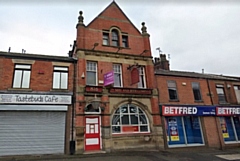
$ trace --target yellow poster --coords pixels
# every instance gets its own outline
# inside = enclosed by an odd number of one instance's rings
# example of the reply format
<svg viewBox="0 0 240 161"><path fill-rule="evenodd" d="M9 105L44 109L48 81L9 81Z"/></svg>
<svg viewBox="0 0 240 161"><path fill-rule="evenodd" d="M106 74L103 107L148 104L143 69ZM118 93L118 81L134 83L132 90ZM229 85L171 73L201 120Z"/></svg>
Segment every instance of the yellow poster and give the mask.
<svg viewBox="0 0 240 161"><path fill-rule="evenodd" d="M223 138L229 138L229 135L226 122L224 117L220 117L220 123L222 131Z"/></svg>
<svg viewBox="0 0 240 161"><path fill-rule="evenodd" d="M169 118L168 121L169 126L170 130L170 137L171 141L179 141L179 136L178 131L177 122L176 118Z"/></svg>

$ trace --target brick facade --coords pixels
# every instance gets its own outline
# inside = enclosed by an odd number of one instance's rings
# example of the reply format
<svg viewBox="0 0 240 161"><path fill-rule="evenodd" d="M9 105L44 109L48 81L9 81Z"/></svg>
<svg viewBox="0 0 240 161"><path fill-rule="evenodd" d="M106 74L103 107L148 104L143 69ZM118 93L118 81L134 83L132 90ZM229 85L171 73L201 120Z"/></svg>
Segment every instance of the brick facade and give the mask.
<svg viewBox="0 0 240 161"><path fill-rule="evenodd" d="M236 94L233 87L240 84L240 79L236 77L231 77L227 76L208 74L191 72L175 71L171 71L169 68L169 62L166 58L165 54L160 54L160 58L155 58L155 77L157 85L159 92L159 101L160 105L164 105L196 106L215 106L238 107L239 105L236 96ZM223 149L229 146L238 146L238 144L232 144L232 145L224 143L224 139L222 133L219 117L215 116L201 116L200 118L205 145L205 146L213 148L219 148ZM168 86L167 81L175 81L176 85L177 96L177 100L170 100ZM192 86L192 82L196 82L199 83L200 90L201 96L201 100L197 102L194 98L194 95ZM216 87L218 85L222 85L226 101L225 103L220 103ZM163 121L164 120L165 116L162 116ZM169 146L165 145L166 149Z"/></svg>
<svg viewBox="0 0 240 161"><path fill-rule="evenodd" d="M0 103L0 109L6 107L11 107L13 104L15 108L21 109L24 104L22 103L18 104L17 101L14 101L14 98L5 103L4 100L5 95L20 95L26 97L33 97L31 96L40 97L46 96L49 97L53 96L60 100L60 96L67 96L70 100L73 95L73 91L74 87L73 85L74 75L74 59L67 57L63 57L51 56L20 53L4 52L0 52L0 75L1 73L0 82L0 93L2 97ZM28 88L16 87L13 86L14 79L14 69L16 64L21 65L30 65L30 80ZM67 89L53 89L53 75L55 66L68 68L68 80ZM65 153L69 153L69 142L74 138L71 138L71 124L72 120L71 117L73 105L69 104L67 108L65 124L66 124L64 135L64 149ZM42 101L32 102L26 101L26 105L35 105L35 107L40 109L38 111L52 111L47 109L43 110L40 108L47 107L40 102ZM58 106L59 103L47 105L49 108L51 105ZM32 111L34 109L29 108L28 111ZM14 111L10 108L9 108L9 112Z"/></svg>
<svg viewBox="0 0 240 161"><path fill-rule="evenodd" d="M155 83L154 76L154 69L151 52L149 37L144 23L142 23L142 33L136 28L115 2L112 3L85 27L83 20L83 14L81 11L78 19L79 21L77 25L77 37L75 45L72 51L72 55L78 59L77 95L76 120L76 140L77 144L76 149L78 153L84 152L87 148L85 144L88 138L84 137L86 134L86 124L85 119L90 116L86 114L84 110L91 102L95 94L104 104L104 111L99 115L94 116L101 116L101 138L100 136L101 146L100 150L111 151L119 149L138 148L150 148L163 147L161 123L158 114L159 114L158 101L158 94ZM116 110L124 104L133 104L142 109L148 118L150 131L146 133L127 132L119 134L112 134L112 118ZM122 87L118 88L118 90L127 91L138 89L138 84L131 84L131 69L135 67L144 67L145 71L145 88L142 90L149 90L152 94L143 95L132 92L130 94L122 92L120 93L112 93L111 91L113 87L103 87L104 78L104 74L113 70L113 64L117 64L121 65L122 77ZM88 87L86 78L87 74L86 66L88 61L95 62L97 63L97 88L101 89L102 92L86 91L87 85ZM118 31L118 38L119 45L115 46L112 44L112 31ZM109 44L103 44L103 33L109 34ZM123 35L127 36L128 47L122 47ZM144 138L150 138L145 141Z"/></svg>

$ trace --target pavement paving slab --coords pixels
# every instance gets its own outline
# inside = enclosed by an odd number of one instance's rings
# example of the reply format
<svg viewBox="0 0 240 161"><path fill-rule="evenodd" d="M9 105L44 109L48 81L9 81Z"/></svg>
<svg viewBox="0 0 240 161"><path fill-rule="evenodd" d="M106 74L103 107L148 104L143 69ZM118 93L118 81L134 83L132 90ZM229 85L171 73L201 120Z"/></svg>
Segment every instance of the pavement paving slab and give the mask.
<svg viewBox="0 0 240 161"><path fill-rule="evenodd" d="M172 149L160 151L121 151L109 153L97 153L85 154L65 155L61 154L57 155L58 154L52 155L42 155L14 156L0 157L0 161L229 161L240 161L240 148L234 148L236 149L224 150L207 149L203 150L172 150Z"/></svg>

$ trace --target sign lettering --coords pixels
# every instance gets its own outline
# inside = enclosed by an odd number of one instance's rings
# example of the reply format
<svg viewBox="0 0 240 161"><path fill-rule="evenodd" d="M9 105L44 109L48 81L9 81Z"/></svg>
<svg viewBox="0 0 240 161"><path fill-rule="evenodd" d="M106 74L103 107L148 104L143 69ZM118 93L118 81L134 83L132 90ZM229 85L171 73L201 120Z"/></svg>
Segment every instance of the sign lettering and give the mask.
<svg viewBox="0 0 240 161"><path fill-rule="evenodd" d="M0 103L9 104L71 104L71 96L69 95L40 95L32 94L34 95L26 94L0 94Z"/></svg>
<svg viewBox="0 0 240 161"><path fill-rule="evenodd" d="M215 107L213 106L162 106L162 115L167 116L182 116L191 115L200 116L204 115L207 116L211 116L215 115Z"/></svg>
<svg viewBox="0 0 240 161"><path fill-rule="evenodd" d="M236 115L240 115L240 107L216 107L216 115L219 116L229 116Z"/></svg>

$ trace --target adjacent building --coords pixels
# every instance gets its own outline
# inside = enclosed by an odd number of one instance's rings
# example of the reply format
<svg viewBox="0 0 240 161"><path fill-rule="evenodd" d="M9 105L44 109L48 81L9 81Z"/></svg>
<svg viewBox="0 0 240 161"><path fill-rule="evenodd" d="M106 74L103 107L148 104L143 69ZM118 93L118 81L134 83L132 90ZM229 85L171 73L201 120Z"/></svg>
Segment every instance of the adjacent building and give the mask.
<svg viewBox="0 0 240 161"><path fill-rule="evenodd" d="M0 132L0 156L5 155L47 154L60 153L69 153L69 142L72 141L73 137L71 138L72 114L73 103L72 100L73 95L74 61L72 58L66 57L51 56L8 52L0 52Z"/></svg>
<svg viewBox="0 0 240 161"><path fill-rule="evenodd" d="M154 65L155 63L155 76L159 92L159 97L160 109L162 117L162 120L166 126L163 126L165 135L164 134L165 148L200 146L204 146L223 149L230 146L239 146L240 133L239 130L240 122L239 89L240 79L237 77L191 72L179 71L171 71L169 68L169 64L165 54L160 54L160 58L155 58Z"/></svg>

